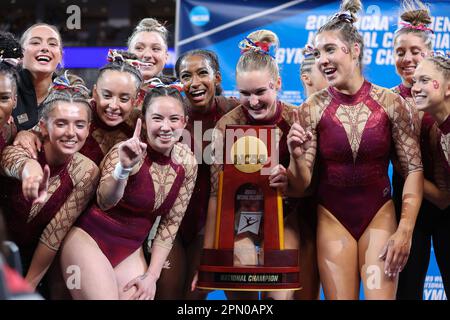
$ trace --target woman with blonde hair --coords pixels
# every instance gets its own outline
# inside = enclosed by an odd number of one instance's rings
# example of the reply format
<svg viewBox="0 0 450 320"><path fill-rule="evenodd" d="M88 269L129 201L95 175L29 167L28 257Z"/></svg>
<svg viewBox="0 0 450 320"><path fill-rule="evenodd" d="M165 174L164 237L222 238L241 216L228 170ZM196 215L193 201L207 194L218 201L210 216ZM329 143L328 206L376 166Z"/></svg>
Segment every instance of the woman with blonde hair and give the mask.
<svg viewBox="0 0 450 320"><path fill-rule="evenodd" d="M163 86L149 90L143 105L144 132L141 136L141 119L138 119L134 133L131 138L116 145L108 153L102 163L102 172L96 200L77 222L64 243L61 256L63 268L73 265L79 265L83 273L81 279L81 289L70 289L73 299L124 299L147 300L154 298L158 279L172 246L195 184L197 164L193 155L187 146L178 141L186 124L187 118L181 95L176 89ZM143 245L158 215L162 217L152 245L149 265L144 258ZM140 137L145 137L144 143Z"/></svg>
<svg viewBox="0 0 450 320"><path fill-rule="evenodd" d="M432 55L433 32L429 27L431 20L431 14L428 7L418 0L406 0L402 2L401 23L394 37L394 55L396 71L402 82L392 90L401 95L413 111L412 115L418 115L414 119L413 124L416 134L420 136L422 156L424 167L424 197L414 230L410 258L399 278L397 299L422 299L425 279L428 268L431 250L431 239L433 239L434 251L444 279L448 279L446 251L448 239L447 235L449 226L448 211L450 204L450 197L445 169L439 154L438 138L441 134L436 121L431 115L422 108L417 112L418 107L412 93L412 88L414 84L414 74L420 63L428 56ZM393 197L396 208L397 215L400 216L401 212L402 192L404 180L399 170L395 170L393 176ZM398 161L394 161L394 167L396 167ZM447 290L449 285L447 280L446 284Z"/></svg>
<svg viewBox="0 0 450 320"><path fill-rule="evenodd" d="M286 142L286 137L292 122L290 116L295 107L278 99L277 94L281 87L281 79L278 66L274 54L279 45L279 40L276 34L268 30L258 30L253 32L240 42L241 54L236 67L236 77L237 87L240 93L240 105L223 116L217 123L214 130L212 143L214 156L214 161L211 167L211 188L205 230L204 248L213 248L216 218L218 189L218 178L223 166L222 151L220 146L224 146L226 126L231 124L248 125L275 125L281 136L279 143L279 164L274 167L267 182L270 186L284 192L287 185L286 168L289 162L289 154ZM297 204L296 199L286 199L283 204L285 223L285 249L299 249L299 239L296 212ZM257 244L253 243L250 238L241 238L235 242L234 258L236 264L257 264ZM258 296L252 292L236 292L228 291L227 296L231 299L254 299ZM283 299L292 299L293 295L292 291L267 292L268 298ZM253 255L248 253L253 251Z"/></svg>
<svg viewBox="0 0 450 320"><path fill-rule="evenodd" d="M418 140L411 127L410 113L403 99L389 90L366 81L362 74L364 43L354 24L357 12L362 8L360 0L343 0L341 10L330 18L319 30L314 40L316 63L329 84L328 88L309 97L299 110L288 137L288 144L291 155L288 178L290 190L302 193L310 184L315 165L318 173L317 208L318 222L317 237L319 273L326 299L358 299L361 280L366 299L395 299L397 277L407 261L411 244L412 231L422 198L423 173ZM397 224L394 206L391 199L388 166L392 148L396 152L406 179L403 197L401 221Z"/></svg>
<svg viewBox="0 0 450 320"><path fill-rule="evenodd" d="M137 108L142 109L142 104L145 97L145 91L154 86L153 82L157 79L165 84L170 84L176 81L175 77L164 75L163 71L167 62L169 57L168 48L168 39L169 33L164 24L162 24L153 18L143 18L138 24L129 38L127 43L128 47L128 51L135 54L144 64L140 68L143 77L143 81L139 95L139 99L134 103Z"/></svg>
<svg viewBox="0 0 450 320"><path fill-rule="evenodd" d="M52 90L44 102L41 110L39 126L44 139L42 150L37 154L37 159L33 159L28 151L19 146L9 146L4 149L1 160L1 168L9 179L6 202L6 220L9 236L19 246L27 280L35 289L43 278L55 258L61 244L72 225L87 205L96 190L99 174L98 168L91 160L79 153L88 135L91 116L88 100L88 91L82 84L72 84L66 75L55 79Z"/></svg>

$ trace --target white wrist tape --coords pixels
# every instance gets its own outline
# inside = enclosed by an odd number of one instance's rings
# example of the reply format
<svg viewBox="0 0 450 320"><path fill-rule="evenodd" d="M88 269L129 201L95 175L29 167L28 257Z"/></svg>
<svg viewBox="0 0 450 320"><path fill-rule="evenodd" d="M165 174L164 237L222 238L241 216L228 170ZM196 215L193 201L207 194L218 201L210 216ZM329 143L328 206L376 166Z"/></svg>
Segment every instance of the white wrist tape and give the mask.
<svg viewBox="0 0 450 320"><path fill-rule="evenodd" d="M117 180L124 180L128 178L132 170L132 168L123 168L120 162L118 162L115 167L113 174L114 179Z"/></svg>

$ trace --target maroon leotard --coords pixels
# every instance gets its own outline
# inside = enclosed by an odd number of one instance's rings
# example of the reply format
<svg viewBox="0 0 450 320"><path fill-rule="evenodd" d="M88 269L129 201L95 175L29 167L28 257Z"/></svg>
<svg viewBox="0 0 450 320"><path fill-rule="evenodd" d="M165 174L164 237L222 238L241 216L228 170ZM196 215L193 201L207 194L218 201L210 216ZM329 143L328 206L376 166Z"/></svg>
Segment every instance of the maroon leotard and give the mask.
<svg viewBox="0 0 450 320"><path fill-rule="evenodd" d="M191 142L190 140L191 151L195 154L197 152L201 159L197 158L198 166L198 172L196 182L192 196L180 227L179 233L184 243L190 243L195 237L205 226L209 198L210 186L210 165L203 160L203 153L210 142L203 140L205 132L213 128L221 117L238 105L238 101L234 98L226 98L222 96L216 96L209 111L204 113L200 112L194 112L190 109L189 116L189 121L186 129L191 133ZM197 129L196 133L194 124L201 122L201 131Z"/></svg>
<svg viewBox="0 0 450 320"><path fill-rule="evenodd" d="M392 142L393 142L402 170L407 174L422 169L419 145L411 123L410 112L402 98L388 90L365 81L359 91L353 96L343 94L330 87L313 94L300 108L300 119L303 127L314 135L305 157L311 172L317 155L319 179L318 186L318 203L333 214L355 239L359 238L378 211L391 198L388 171L389 156Z"/></svg>
<svg viewBox="0 0 450 320"><path fill-rule="evenodd" d="M440 123L439 128L442 134L440 135L439 140L439 144L442 158L446 160L445 162L447 167L447 172L450 173L450 116L447 116L446 120L441 124Z"/></svg>
<svg viewBox="0 0 450 320"><path fill-rule="evenodd" d="M18 180L21 176L26 160L32 158L25 150L17 146L6 147L2 160L2 166L9 177L8 192L6 204L6 218L9 236L19 246L25 265L29 265L37 245L41 242L51 249L57 251L63 239L77 218L84 209L96 190L99 174L98 167L90 160L77 152L65 163L59 166L50 166L50 175L47 198L44 204L33 204L25 199L22 192L22 182ZM47 164L43 150L38 155L38 161L43 167Z"/></svg>
<svg viewBox="0 0 450 320"><path fill-rule="evenodd" d="M194 157L184 144L176 143L172 152L172 157L166 157L149 149L146 157L141 161L139 170L134 174L130 175L122 199L112 208L106 211L101 210L98 204L93 205L81 216L76 225L85 231L95 240L102 251L114 267L139 248L144 243L155 220L158 215L162 216L158 229L154 244L170 248L183 216L192 192L196 177L197 167ZM118 151L116 145L107 155L103 164L101 183L111 176L118 161ZM96 202L101 203L101 196L99 195Z"/></svg>
<svg viewBox="0 0 450 320"><path fill-rule="evenodd" d="M443 138L445 139L445 134L442 130L443 127L445 131L445 122L438 126L435 120L428 112L418 111L415 115L415 125L417 125L416 132L420 132L420 143L424 174L424 178L435 184L440 190L450 191L450 177L447 169L448 165L445 155L443 151L446 147ZM415 112L416 109L414 100L412 96L411 89L401 84L391 90L402 96L413 110Z"/></svg>

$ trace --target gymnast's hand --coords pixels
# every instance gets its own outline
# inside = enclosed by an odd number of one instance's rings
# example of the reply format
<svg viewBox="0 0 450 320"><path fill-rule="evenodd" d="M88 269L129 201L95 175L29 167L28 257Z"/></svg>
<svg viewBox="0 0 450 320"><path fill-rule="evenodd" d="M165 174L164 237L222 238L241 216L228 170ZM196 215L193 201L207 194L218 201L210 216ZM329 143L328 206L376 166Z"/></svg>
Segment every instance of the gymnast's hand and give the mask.
<svg viewBox="0 0 450 320"><path fill-rule="evenodd" d="M384 271L387 276L391 278L395 278L402 270L406 264L408 259L411 246L411 237L401 230L397 230L389 239L387 243L383 249L379 257L380 259L385 261L385 269Z"/></svg>
<svg viewBox="0 0 450 320"><path fill-rule="evenodd" d="M141 132L141 128L142 124L141 119L138 119L137 121L135 130L132 138L121 143L118 150L119 154L119 161L123 168L131 168L139 162L146 154L146 149L147 147L145 143L141 142L139 137Z"/></svg>
<svg viewBox="0 0 450 320"><path fill-rule="evenodd" d="M198 275L198 270L197 270L194 275L191 283L191 292L195 291L197 289Z"/></svg>
<svg viewBox="0 0 450 320"><path fill-rule="evenodd" d="M280 164L279 164L273 168L272 169L271 174L269 177L269 183L270 187L273 187L278 189L281 193L285 193L287 189L288 185L288 181L287 172L285 168Z"/></svg>
<svg viewBox="0 0 450 320"><path fill-rule="evenodd" d="M45 165L44 170L42 174L30 174L22 180L22 191L24 196L27 201L32 201L32 204L41 204L45 202L47 195L50 173L49 165Z"/></svg>
<svg viewBox="0 0 450 320"><path fill-rule="evenodd" d="M16 146L20 146L24 149L31 155L33 159L37 159L37 154L41 149L42 144L37 134L26 130L21 130L23 131L18 132L14 140L13 145Z"/></svg>
<svg viewBox="0 0 450 320"><path fill-rule="evenodd" d="M153 277L150 273L145 273L142 275L137 277L129 282L124 288L124 292L129 291L132 287L136 287L136 292L131 296L129 300L153 300L155 296L157 278Z"/></svg>
<svg viewBox="0 0 450 320"><path fill-rule="evenodd" d="M293 123L287 137L287 143L289 151L291 155L294 159L297 159L303 155L310 146L310 142L312 138L312 133L308 131L308 132L304 130L300 123L298 112L300 110L297 110L292 113Z"/></svg>
<svg viewBox="0 0 450 320"><path fill-rule="evenodd" d="M192 280L191 285L190 291L193 292L196 290L198 290L206 293L211 292L213 291L211 290L198 288L197 286L198 280L199 271L197 270L194 275Z"/></svg>

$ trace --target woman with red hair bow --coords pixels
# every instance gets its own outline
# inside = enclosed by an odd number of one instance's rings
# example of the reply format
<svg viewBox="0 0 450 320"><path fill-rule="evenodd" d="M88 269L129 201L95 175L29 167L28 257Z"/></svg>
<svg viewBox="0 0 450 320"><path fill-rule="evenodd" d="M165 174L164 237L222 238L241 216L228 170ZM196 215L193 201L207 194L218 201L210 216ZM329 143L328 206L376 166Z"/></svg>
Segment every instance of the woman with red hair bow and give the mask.
<svg viewBox="0 0 450 320"><path fill-rule="evenodd" d="M4 149L1 160L1 168L10 179L8 183L5 215L9 237L19 246L27 280L35 289L41 281L54 259L64 238L75 221L87 205L96 190L99 174L98 168L91 160L79 153L88 135L91 116L88 100L88 91L82 84L72 84L66 75L55 79L54 87L44 102L41 110L39 126L44 140L42 148L35 159L24 149L19 146L9 146Z"/></svg>
<svg viewBox="0 0 450 320"><path fill-rule="evenodd" d="M410 258L404 269L400 274L397 295L397 299L407 299L422 300L423 292L431 249L431 239L433 239L434 252L442 275L447 292L450 288L450 267L447 262L448 232L450 225L449 213L450 207L449 178L445 171L446 164L440 154L438 141L441 134L438 123L428 111L433 108L418 107L416 100L420 102L420 98L414 100L412 89L415 79L414 74L420 63L428 56L432 55L433 31L428 27L431 22L431 14L429 8L418 0L413 1L405 0L402 4L403 10L399 29L395 32L394 41L394 55L396 71L401 78L402 83L392 90L401 95L406 101L414 116L413 127L420 138L422 158L424 166L424 197L414 230ZM393 176L393 197L398 218L401 213L402 192L404 181L401 170L395 170ZM394 161L394 167L398 169L398 161ZM420 79L419 84L425 83L424 79ZM422 97L423 92L417 94Z"/></svg>
<svg viewBox="0 0 450 320"><path fill-rule="evenodd" d="M359 0L343 0L340 11L329 19L319 30L314 40L316 63L328 82L329 87L310 96L299 109L298 116L289 133L288 144L291 155L288 175L290 188L301 194L310 185L315 167L318 173L317 190L318 207L317 246L319 270L325 297L329 299L358 299L361 281L366 299L395 299L398 274L407 262L415 222L422 198L423 173L418 138L411 127L410 111L401 97L387 89L375 85L365 80L362 71L364 41L354 24L362 5ZM406 178L403 195L401 219L397 225L394 205L391 199L388 166L392 150L395 150Z"/></svg>
<svg viewBox="0 0 450 320"><path fill-rule="evenodd" d="M267 182L272 187L284 192L287 185L286 167L289 162L289 154L286 142L286 137L292 123L290 115L297 107L278 100L277 94L281 87L281 79L278 66L274 56L274 50L280 45L276 34L268 30L257 30L248 35L240 44L242 54L236 67L236 76L237 86L240 93L240 105L225 115L217 122L213 134L212 147L214 156L211 168L211 186L205 230L204 248L213 248L216 220L219 172L222 168L223 163L221 146L223 147L225 139L225 130L227 125L235 124L244 125L275 125L281 136L279 143L279 165L275 166L269 177ZM285 199L284 203L285 223L284 241L286 249L299 249L299 239L296 212L297 200ZM258 263L256 258L258 250L257 245L248 237L235 241L234 253L235 265L245 264L254 265ZM256 299L257 295L252 292L228 291L227 296L231 299ZM267 292L268 297L278 299L293 299L293 291Z"/></svg>

